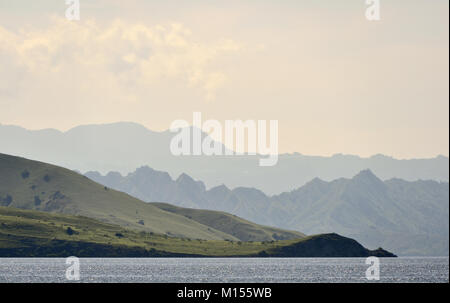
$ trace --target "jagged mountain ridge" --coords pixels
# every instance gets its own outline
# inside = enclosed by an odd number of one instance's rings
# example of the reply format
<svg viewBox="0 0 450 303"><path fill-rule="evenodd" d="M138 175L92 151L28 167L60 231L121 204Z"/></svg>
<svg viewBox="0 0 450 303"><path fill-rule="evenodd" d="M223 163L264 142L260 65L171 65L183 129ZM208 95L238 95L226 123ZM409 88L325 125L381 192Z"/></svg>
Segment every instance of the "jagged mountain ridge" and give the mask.
<svg viewBox="0 0 450 303"><path fill-rule="evenodd" d="M371 246L381 243L383 247L404 255L448 255L449 200L449 186L447 182L425 181L421 180L412 182L399 179L381 180L371 170L364 170L351 178L341 178L328 182L316 178L296 190L270 196L255 188L240 187L232 189L222 185L207 189L201 181L197 181L184 173L175 181L166 173L143 166L125 177L115 172L104 175L90 171L85 175L100 183L128 193L148 202L169 202L177 206L225 211L257 223L304 231L309 234L330 232L334 231L356 239L364 245Z"/></svg>

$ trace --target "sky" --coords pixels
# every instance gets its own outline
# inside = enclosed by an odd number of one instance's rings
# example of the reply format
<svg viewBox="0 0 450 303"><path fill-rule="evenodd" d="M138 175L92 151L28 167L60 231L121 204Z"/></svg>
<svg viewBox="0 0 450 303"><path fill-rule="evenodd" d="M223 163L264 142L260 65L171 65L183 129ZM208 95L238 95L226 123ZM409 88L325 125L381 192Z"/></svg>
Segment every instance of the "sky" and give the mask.
<svg viewBox="0 0 450 303"><path fill-rule="evenodd" d="M368 156L380 153L398 158L426 158L449 154L449 6L446 0L414 0L380 1L380 21L369 21L365 18L366 0L337 0L234 1L194 0L190 1L80 0L80 21L70 21L65 18L66 5L64 0L25 1L21 0L0 0L0 124L17 125L30 129L56 128L63 131L79 125L132 121L157 131L167 130L175 119L192 120L193 112L201 112L204 119L229 120L279 120L279 151L315 155L350 154Z"/></svg>

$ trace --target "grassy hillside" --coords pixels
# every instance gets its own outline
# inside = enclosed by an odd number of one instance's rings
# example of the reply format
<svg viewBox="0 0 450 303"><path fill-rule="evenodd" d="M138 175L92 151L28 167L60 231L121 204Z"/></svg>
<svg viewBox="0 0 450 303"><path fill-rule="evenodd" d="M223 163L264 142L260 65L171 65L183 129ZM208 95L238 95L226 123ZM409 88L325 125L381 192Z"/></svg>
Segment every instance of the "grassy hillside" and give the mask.
<svg viewBox="0 0 450 303"><path fill-rule="evenodd" d="M292 240L261 242L244 242L209 240L194 240L182 238L175 238L142 231L136 231L84 217L17 209L9 207L0 207L0 257L66 257L72 255L80 257L140 257L203 256L214 257L253 256L268 257L272 256L285 257L299 256L304 257L314 256L319 257L361 257L371 255L392 256L383 251L369 251L353 240L333 234L312 236L297 240Z"/></svg>
<svg viewBox="0 0 450 303"><path fill-rule="evenodd" d="M0 251L9 248L13 248L17 251L29 249L34 247L59 246L64 243L70 247L74 247L73 242L77 242L94 245L98 247L108 246L107 251L114 251L121 247L123 251L131 253L135 250L144 249L149 251L153 249L155 254L168 255L172 253L193 255L197 254L212 255L226 255L258 253L263 248L262 243L219 241L194 240L182 238L174 238L163 235L141 231L141 232L123 228L119 226L101 222L87 217L48 213L28 210L21 210L9 207L0 207ZM50 255L57 252L49 251Z"/></svg>
<svg viewBox="0 0 450 303"><path fill-rule="evenodd" d="M243 241L257 241L260 239L272 238L278 240L283 240L295 238L302 238L306 236L299 232L291 232L275 228L267 227L259 225L224 212L214 211L183 208L164 203L151 203L154 205L166 211L184 216L195 221L231 235Z"/></svg>
<svg viewBox="0 0 450 303"><path fill-rule="evenodd" d="M98 184L79 174L70 170L40 162L32 161L22 158L0 154L0 206L4 206L89 217L104 222L136 230L183 238L215 240L241 240L268 241L280 238L295 238L302 237L301 233L286 232L279 230L271 234L268 228L254 224L248 229L250 223L242 224L243 220L228 214L227 229L214 223L214 219L208 219L210 212L198 213L197 217L203 219L193 220L183 214L164 210L157 206L143 202L126 194L111 189ZM239 232L241 226L246 227Z"/></svg>

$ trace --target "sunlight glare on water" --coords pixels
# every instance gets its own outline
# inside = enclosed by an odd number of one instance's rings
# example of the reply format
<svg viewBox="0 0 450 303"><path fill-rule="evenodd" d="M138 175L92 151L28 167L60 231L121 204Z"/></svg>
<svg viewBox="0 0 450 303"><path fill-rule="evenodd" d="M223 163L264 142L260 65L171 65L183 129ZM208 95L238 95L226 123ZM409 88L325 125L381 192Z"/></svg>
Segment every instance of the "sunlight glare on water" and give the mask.
<svg viewBox="0 0 450 303"><path fill-rule="evenodd" d="M80 258L80 282L138 282L142 283L163 282L199 283L210 282L243 282L247 283L256 282L305 282L309 283L320 282L374 282L366 280L365 273L368 267L364 258L138 258ZM380 282L449 282L449 257L422 258L408 257L399 258L380 258ZM67 282L65 274L67 266L64 258L0 258L0 282L20 282L24 283L47 282Z"/></svg>

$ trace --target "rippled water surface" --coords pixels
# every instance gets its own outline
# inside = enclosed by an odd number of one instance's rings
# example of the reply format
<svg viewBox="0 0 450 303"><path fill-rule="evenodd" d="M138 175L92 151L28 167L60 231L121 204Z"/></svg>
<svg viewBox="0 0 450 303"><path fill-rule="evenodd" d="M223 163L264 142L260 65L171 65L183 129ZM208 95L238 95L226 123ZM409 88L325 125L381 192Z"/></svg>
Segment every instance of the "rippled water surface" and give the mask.
<svg viewBox="0 0 450 303"><path fill-rule="evenodd" d="M185 283L206 282L366 282L365 273L368 267L364 258L244 258L217 259L213 258L121 258L117 259L107 258L80 258L80 282L181 282ZM380 258L380 282L449 282L449 257L425 258L412 258ZM66 282L66 270L67 266L64 258L0 258L0 282Z"/></svg>

